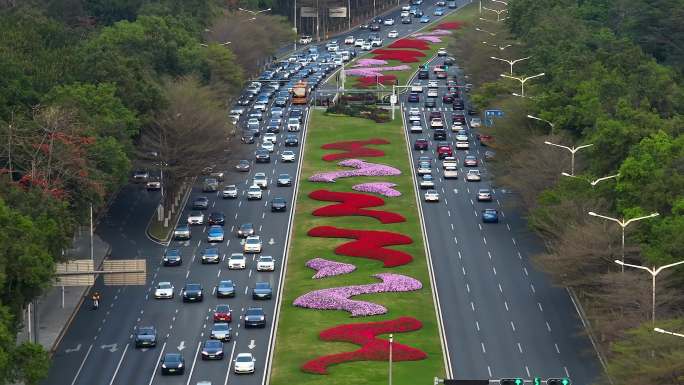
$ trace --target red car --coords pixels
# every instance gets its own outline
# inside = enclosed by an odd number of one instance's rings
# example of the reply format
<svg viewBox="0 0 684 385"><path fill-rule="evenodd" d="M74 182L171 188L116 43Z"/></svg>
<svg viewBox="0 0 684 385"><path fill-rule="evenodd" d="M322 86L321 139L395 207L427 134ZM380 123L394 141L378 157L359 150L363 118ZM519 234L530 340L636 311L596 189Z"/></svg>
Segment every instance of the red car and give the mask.
<svg viewBox="0 0 684 385"><path fill-rule="evenodd" d="M466 120L464 115L455 113L452 116L452 122L458 122L464 125Z"/></svg>
<svg viewBox="0 0 684 385"><path fill-rule="evenodd" d="M469 167L477 167L478 165L478 158L472 155L467 155L464 160L464 166Z"/></svg>
<svg viewBox="0 0 684 385"><path fill-rule="evenodd" d="M414 150L427 150L428 148L428 141L425 139L416 139L414 143Z"/></svg>
<svg viewBox="0 0 684 385"><path fill-rule="evenodd" d="M476 138L480 143L481 146L486 146L491 145L494 141L494 137L490 135L478 134L477 133Z"/></svg>
<svg viewBox="0 0 684 385"><path fill-rule="evenodd" d="M442 159L446 157L452 157L453 155L453 150L451 145L447 143L439 143L437 151L439 160L440 159Z"/></svg>
<svg viewBox="0 0 684 385"><path fill-rule="evenodd" d="M429 115L428 121L434 118L442 118L442 116L441 112L437 111L431 111Z"/></svg>
<svg viewBox="0 0 684 385"><path fill-rule="evenodd" d="M442 102L446 104L449 104L453 102L453 95L449 94L445 94L442 98Z"/></svg>
<svg viewBox="0 0 684 385"><path fill-rule="evenodd" d="M232 314L229 305L225 304L220 304L215 307L213 318L214 322L230 322L232 319Z"/></svg>

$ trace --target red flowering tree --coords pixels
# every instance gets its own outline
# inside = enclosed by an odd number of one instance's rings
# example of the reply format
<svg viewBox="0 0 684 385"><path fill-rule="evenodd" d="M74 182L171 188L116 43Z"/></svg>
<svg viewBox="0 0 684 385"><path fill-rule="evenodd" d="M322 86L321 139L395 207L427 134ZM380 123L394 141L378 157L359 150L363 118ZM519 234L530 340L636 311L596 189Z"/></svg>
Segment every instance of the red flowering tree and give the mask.
<svg viewBox="0 0 684 385"><path fill-rule="evenodd" d="M305 372L316 374L328 374L328 366L353 361L387 361L389 357L389 341L377 338L379 334L400 333L411 332L422 328L422 323L417 319L410 317L401 317L393 320L355 324L346 324L324 330L319 334L319 338L324 341L348 342L362 346L354 351L328 355L311 360L302 365L301 369ZM427 354L419 349L393 342L392 347L392 361L415 361L427 358Z"/></svg>
<svg viewBox="0 0 684 385"><path fill-rule="evenodd" d="M385 203L384 199L371 195L361 193L339 192L335 192L323 189L314 191L309 194L309 198L316 200L325 201L342 202L342 203L325 206L312 211L314 216L334 217L349 216L367 216L375 218L384 224L391 223L405 222L405 217L396 213L380 210L367 210L366 207L374 207L383 206Z"/></svg>
<svg viewBox="0 0 684 385"><path fill-rule="evenodd" d="M421 57L426 57L425 53L417 50L401 49L377 49L371 52L375 55L373 59L386 60L397 60L406 63L415 62L419 62Z"/></svg>
<svg viewBox="0 0 684 385"><path fill-rule="evenodd" d="M417 39L413 39L403 38L405 39L400 39L389 45L388 48L397 49L401 49L406 48L411 49L426 50L430 50L430 46L427 41Z"/></svg>
<svg viewBox="0 0 684 385"><path fill-rule="evenodd" d="M382 261L385 267L392 267L401 266L410 263L413 259L411 255L401 251L385 248L385 246L410 244L413 242L411 238L405 235L393 232L369 230L360 230L339 228L332 226L318 226L308 231L307 235L314 237L341 238L349 238L357 240L345 243L335 248L334 252L339 255L371 259Z"/></svg>
<svg viewBox="0 0 684 385"><path fill-rule="evenodd" d="M321 158L325 161L333 161L342 159L346 159L364 157L380 157L386 154L381 150L365 147L368 145L375 145L390 144L390 142L386 140L378 138L373 138L368 140L348 141L344 141L325 144L320 148L328 150L343 150L343 152L325 155Z"/></svg>

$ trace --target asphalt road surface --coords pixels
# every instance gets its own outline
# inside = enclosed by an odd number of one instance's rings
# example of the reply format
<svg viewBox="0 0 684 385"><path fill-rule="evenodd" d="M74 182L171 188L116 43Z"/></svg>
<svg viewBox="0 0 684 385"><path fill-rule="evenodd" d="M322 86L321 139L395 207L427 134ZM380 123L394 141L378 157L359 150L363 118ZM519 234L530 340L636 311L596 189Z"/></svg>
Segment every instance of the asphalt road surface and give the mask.
<svg viewBox="0 0 684 385"><path fill-rule="evenodd" d="M575 384L590 384L599 374L598 361L588 339L582 335L582 324L567 292L563 289L551 286L548 277L532 268L528 258L540 244L527 229L519 214L504 207L504 202L512 196L503 189L493 189L493 202L478 202L476 194L480 188L490 188L491 181L484 155L486 149L475 140L477 130L469 126L470 118L466 113L466 128L469 139L469 150L453 150L458 162L458 179L444 179L441 161L437 159L436 144L428 119L430 111L442 111L448 142L454 147L456 133L451 131L452 105L441 102L446 89L446 80L440 80L436 108L424 108L428 80L421 80L424 90L418 103L407 101L407 92L401 100L413 162L417 167L420 155L432 158L432 174L435 179L435 189L440 195L440 202L426 202L423 198L424 190L418 190L439 296L454 378L459 379L495 379L517 377L530 378L570 377ZM423 133L409 133L408 113L411 106L420 108ZM481 212L485 207L499 210L499 223L482 223ZM481 170L482 180L478 182L464 180L469 168ZM428 151L414 151L413 144L416 138L428 139ZM479 167L464 167L463 159L468 154L478 156ZM435 80L434 65L443 63L443 58L437 58L430 63L430 79ZM460 71L452 66L449 70L449 78ZM459 84L464 86L465 80L459 75ZM417 187L420 178L415 174Z"/></svg>

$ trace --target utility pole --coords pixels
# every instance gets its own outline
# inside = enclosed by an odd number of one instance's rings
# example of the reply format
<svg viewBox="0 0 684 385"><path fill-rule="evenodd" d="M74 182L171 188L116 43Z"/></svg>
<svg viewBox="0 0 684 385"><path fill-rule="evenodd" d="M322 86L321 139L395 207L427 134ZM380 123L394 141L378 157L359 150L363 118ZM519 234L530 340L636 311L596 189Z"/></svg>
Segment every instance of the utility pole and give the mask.
<svg viewBox="0 0 684 385"><path fill-rule="evenodd" d="M9 177L11 183L13 179L12 153L12 133L13 127L12 123L9 123L8 128L8 161ZM12 122L14 121L13 116L13 112L11 120Z"/></svg>

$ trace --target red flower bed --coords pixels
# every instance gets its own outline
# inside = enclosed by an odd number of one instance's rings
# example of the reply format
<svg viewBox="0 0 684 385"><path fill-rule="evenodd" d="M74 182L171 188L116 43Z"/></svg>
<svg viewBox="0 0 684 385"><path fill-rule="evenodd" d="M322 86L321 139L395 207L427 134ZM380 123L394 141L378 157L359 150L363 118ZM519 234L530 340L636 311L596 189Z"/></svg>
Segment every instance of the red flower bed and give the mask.
<svg viewBox="0 0 684 385"><path fill-rule="evenodd" d="M384 231L345 229L331 226L318 226L308 231L307 235L314 237L341 238L351 238L357 240L345 243L335 248L335 253L339 255L372 259L382 261L385 267L394 267L404 265L412 262L412 256L407 253L383 247L385 246L411 244L413 239L402 234Z"/></svg>
<svg viewBox="0 0 684 385"><path fill-rule="evenodd" d="M439 29L450 30L454 30L459 29L462 25L461 23L457 22L444 22L432 28L434 30Z"/></svg>
<svg viewBox="0 0 684 385"><path fill-rule="evenodd" d="M395 84L396 80L396 75L382 75L380 76L367 76L358 78L358 82L360 87L367 87L374 86L378 83L385 85L390 85Z"/></svg>
<svg viewBox="0 0 684 385"><path fill-rule="evenodd" d="M421 57L427 56L422 52L417 50L399 49L392 50L388 49L377 49L372 51L375 59L384 60L398 60L404 63L419 62Z"/></svg>
<svg viewBox="0 0 684 385"><path fill-rule="evenodd" d="M416 39L411 39L405 38L396 41L387 47L390 48L397 49L406 48L410 49L429 50L430 47L427 41Z"/></svg>
<svg viewBox="0 0 684 385"><path fill-rule="evenodd" d="M375 145L390 144L390 142L386 140L377 138L372 138L374 139L355 141L346 141L330 143L324 145L320 148L328 150L344 150L344 152L328 154L321 158L325 161L333 161L343 159L366 157L380 157L385 155L384 151L365 147L367 145Z"/></svg>
<svg viewBox="0 0 684 385"><path fill-rule="evenodd" d="M405 222L405 217L396 213L380 210L366 210L365 207L372 207L383 206L385 203L384 199L374 196L362 193L334 192L327 190L317 190L308 194L309 198L322 201L342 202L342 203L325 206L312 211L314 216L334 217L349 216L367 216L375 218L384 224L391 223Z"/></svg>
<svg viewBox="0 0 684 385"><path fill-rule="evenodd" d="M324 330L318 335L322 341L337 341L354 343L362 347L354 351L328 355L316 358L305 363L301 368L305 372L316 374L328 374L327 368L331 365L354 361L387 361L389 357L389 341L375 337L381 334L410 332L421 329L423 324L417 319L410 317L401 317L393 320L355 324L346 324ZM400 343L392 342L392 361L415 361L427 358L427 354L421 350Z"/></svg>

